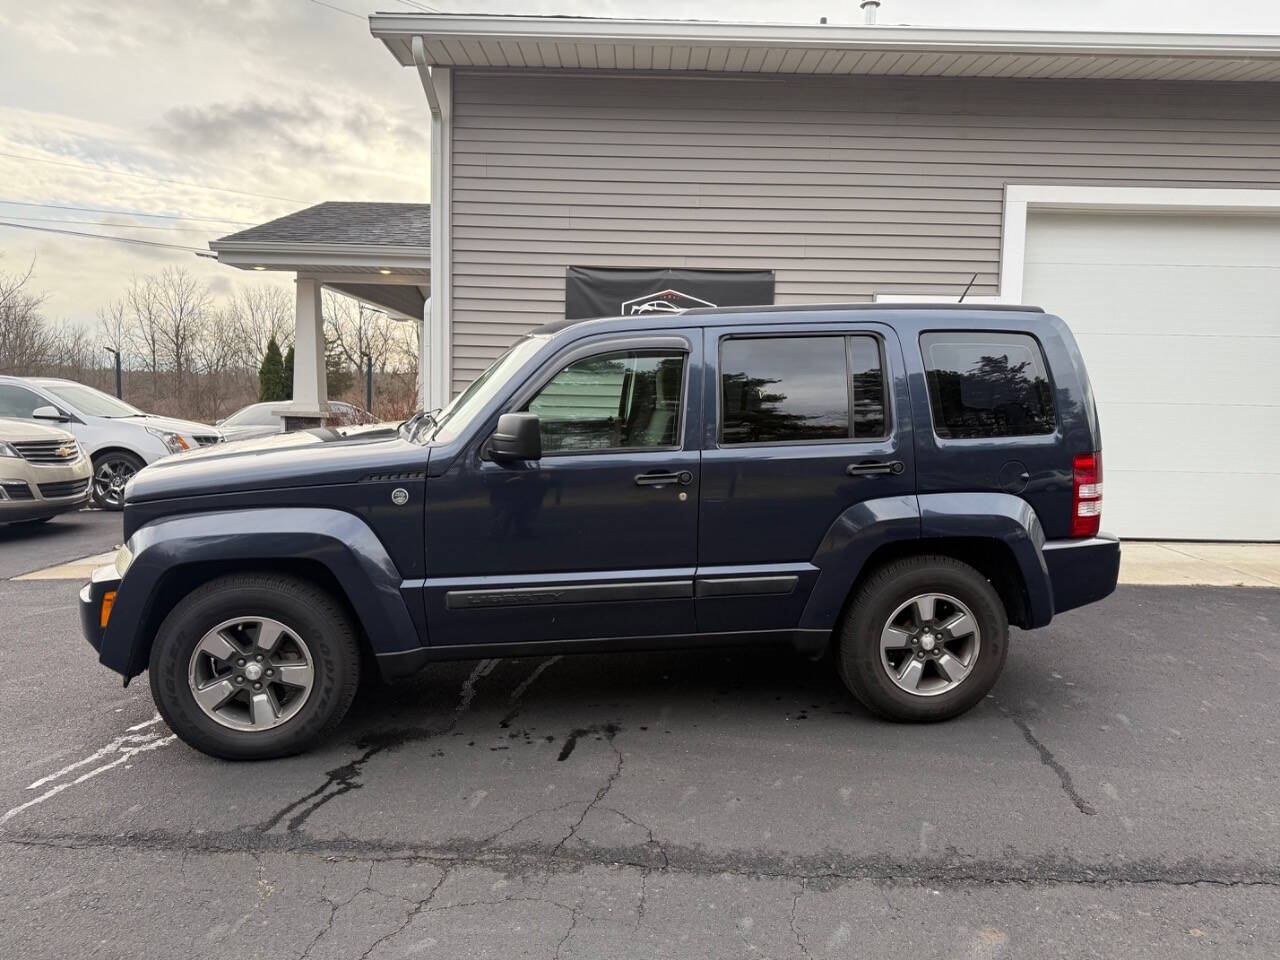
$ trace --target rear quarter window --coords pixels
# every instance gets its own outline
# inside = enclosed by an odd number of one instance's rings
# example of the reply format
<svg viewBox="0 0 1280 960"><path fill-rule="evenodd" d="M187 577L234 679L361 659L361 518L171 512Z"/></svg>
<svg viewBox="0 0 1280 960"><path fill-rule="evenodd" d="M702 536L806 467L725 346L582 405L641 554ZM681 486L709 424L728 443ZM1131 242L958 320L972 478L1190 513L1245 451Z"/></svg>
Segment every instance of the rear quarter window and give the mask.
<svg viewBox="0 0 1280 960"><path fill-rule="evenodd" d="M950 332L927 332L920 337L935 434L943 439L997 438L1051 434L1057 428L1052 389L1041 347L1033 337L1020 333Z"/></svg>

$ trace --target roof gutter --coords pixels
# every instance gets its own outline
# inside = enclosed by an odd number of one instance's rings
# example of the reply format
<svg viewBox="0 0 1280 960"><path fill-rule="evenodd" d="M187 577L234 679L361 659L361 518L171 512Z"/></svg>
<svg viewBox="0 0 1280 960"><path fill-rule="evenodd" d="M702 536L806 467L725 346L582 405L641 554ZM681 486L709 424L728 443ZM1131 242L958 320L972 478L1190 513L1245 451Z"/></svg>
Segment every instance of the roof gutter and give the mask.
<svg viewBox="0 0 1280 960"><path fill-rule="evenodd" d="M448 404L452 391L451 291L452 263L451 199L452 194L452 71L449 67L432 66L428 59L422 35L413 34L410 45L412 59L428 102L431 118L430 151L431 247L431 294L426 305L420 348L420 366L422 370L421 397L423 409L438 409Z"/></svg>
<svg viewBox="0 0 1280 960"><path fill-rule="evenodd" d="M561 17L527 17L414 14L375 14L370 17L371 33L389 46L404 66L415 63L420 53L405 41L423 46L421 54L426 59L425 39L457 38L493 45L519 41L616 43L623 45L648 42L682 46L712 44L739 47L808 47L862 51L911 51L1029 55L1100 55L1186 57L1240 57L1280 59L1280 37L1259 35L1017 30L989 30L863 25L740 23L701 21L628 20Z"/></svg>

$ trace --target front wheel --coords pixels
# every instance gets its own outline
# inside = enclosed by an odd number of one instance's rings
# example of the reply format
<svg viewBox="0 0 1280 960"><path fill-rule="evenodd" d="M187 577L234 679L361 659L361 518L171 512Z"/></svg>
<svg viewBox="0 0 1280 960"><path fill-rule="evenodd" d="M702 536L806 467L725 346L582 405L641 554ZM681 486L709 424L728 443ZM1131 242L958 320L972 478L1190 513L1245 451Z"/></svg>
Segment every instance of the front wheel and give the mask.
<svg viewBox="0 0 1280 960"><path fill-rule="evenodd" d="M349 708L359 681L359 651L355 631L343 606L325 591L307 581L278 574L228 575L199 587L177 604L159 629L150 656L150 685L157 708L171 729L189 745L209 755L227 759L267 759L302 752L337 726Z"/></svg>
<svg viewBox="0 0 1280 960"><path fill-rule="evenodd" d="M124 487L133 476L145 465L141 459L134 455L125 451L110 451L93 458L92 500L103 510L118 511L122 509Z"/></svg>
<svg viewBox="0 0 1280 960"><path fill-rule="evenodd" d="M949 719L971 708L989 692L1002 670L1008 651L1008 618L999 595L982 574L969 565L945 556L921 556L890 563L872 575L855 596L841 631L838 660L841 676L847 686L869 710L887 719L905 722L925 722Z"/></svg>

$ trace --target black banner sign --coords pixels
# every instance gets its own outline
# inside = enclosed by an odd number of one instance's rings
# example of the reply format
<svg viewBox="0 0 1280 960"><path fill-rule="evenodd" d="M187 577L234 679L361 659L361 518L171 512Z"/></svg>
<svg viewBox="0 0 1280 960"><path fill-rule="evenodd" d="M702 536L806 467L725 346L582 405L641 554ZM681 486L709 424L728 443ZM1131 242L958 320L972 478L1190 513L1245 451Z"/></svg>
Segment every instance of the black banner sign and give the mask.
<svg viewBox="0 0 1280 960"><path fill-rule="evenodd" d="M766 305L774 303L774 273L766 270L730 270L667 268L626 269L587 267L569 267L566 276L566 319L576 320L610 316L667 313L698 307Z"/></svg>

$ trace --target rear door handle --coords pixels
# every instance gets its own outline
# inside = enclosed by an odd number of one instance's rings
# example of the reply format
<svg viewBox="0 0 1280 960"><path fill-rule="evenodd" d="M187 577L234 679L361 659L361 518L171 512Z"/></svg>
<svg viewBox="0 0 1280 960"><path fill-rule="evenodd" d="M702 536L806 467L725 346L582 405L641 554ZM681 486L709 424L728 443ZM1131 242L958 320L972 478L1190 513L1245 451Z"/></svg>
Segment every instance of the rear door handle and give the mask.
<svg viewBox="0 0 1280 960"><path fill-rule="evenodd" d="M890 462L869 462L849 464L846 468L846 473L851 476L892 475L901 475L906 467L902 461L892 461Z"/></svg>
<svg viewBox="0 0 1280 960"><path fill-rule="evenodd" d="M639 486L662 486L677 483L684 485L690 484L693 478L691 471L681 471L677 472L658 472L635 475L635 484Z"/></svg>

